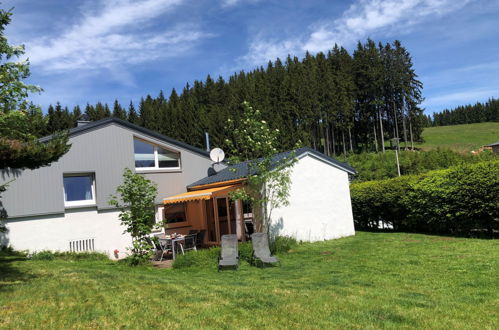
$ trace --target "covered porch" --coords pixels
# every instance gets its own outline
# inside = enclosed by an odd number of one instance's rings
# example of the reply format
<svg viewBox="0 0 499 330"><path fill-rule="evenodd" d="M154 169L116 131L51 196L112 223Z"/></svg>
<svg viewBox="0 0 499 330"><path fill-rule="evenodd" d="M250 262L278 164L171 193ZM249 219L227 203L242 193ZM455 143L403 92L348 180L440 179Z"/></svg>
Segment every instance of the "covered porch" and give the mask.
<svg viewBox="0 0 499 330"><path fill-rule="evenodd" d="M165 230L166 235L175 233L185 235L191 234L195 232L203 232L203 246L209 246L220 245L221 235L232 234L236 234L240 241L246 241L249 236L252 232L252 214L250 208L240 200L233 201L229 197L230 192L242 187L242 180L234 180L229 182L193 187L188 192L165 198L163 201L164 207L163 216L166 221Z"/></svg>

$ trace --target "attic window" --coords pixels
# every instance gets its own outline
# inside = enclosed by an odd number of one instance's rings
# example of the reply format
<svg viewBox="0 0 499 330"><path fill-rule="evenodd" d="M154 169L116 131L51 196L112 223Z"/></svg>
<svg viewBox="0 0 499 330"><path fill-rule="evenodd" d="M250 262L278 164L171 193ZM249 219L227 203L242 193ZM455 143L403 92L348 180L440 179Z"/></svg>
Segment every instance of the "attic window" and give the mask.
<svg viewBox="0 0 499 330"><path fill-rule="evenodd" d="M136 138L134 140L134 149L135 165L136 169L173 169L180 168L180 154L178 153L144 141Z"/></svg>

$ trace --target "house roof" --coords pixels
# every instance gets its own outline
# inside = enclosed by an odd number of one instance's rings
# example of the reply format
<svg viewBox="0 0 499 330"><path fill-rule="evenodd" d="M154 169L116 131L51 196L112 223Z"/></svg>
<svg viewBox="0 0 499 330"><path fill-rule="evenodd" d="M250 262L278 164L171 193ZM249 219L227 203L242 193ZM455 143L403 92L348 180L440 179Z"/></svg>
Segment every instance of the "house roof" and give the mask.
<svg viewBox="0 0 499 330"><path fill-rule="evenodd" d="M236 180L242 178L254 173L248 173L248 163L252 161L247 161L229 166L221 170L215 174L204 178L193 183L186 188L193 188L199 186ZM288 157L294 152L294 156L299 159L308 155L323 161L331 165L351 174L356 174L356 170L346 163L343 163L320 152L308 147L298 149L276 154L271 160L277 164Z"/></svg>
<svg viewBox="0 0 499 330"><path fill-rule="evenodd" d="M499 141L488 145L487 144L488 147L499 146Z"/></svg>
<svg viewBox="0 0 499 330"><path fill-rule="evenodd" d="M73 128L69 130L69 136L73 136L79 134L104 126L112 124L116 124L136 131L163 141L168 143L188 150L209 158L209 152L180 141L178 141L172 138L158 133L140 126L136 125L124 120L113 117L106 118L96 121L77 127ZM45 142L50 140L54 136L47 136L40 139L41 142Z"/></svg>

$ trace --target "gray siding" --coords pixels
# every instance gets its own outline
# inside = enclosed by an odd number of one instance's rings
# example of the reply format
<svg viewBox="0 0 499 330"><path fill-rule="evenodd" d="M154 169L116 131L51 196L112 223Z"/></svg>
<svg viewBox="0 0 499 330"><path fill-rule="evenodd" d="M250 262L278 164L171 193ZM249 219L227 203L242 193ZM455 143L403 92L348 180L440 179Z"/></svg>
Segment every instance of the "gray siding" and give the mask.
<svg viewBox="0 0 499 330"><path fill-rule="evenodd" d="M115 193L116 188L122 181L123 168L134 168L133 141L134 135L153 142L181 153L181 170L174 172L149 172L144 175L158 184L158 194L157 203L161 202L163 198L186 191L187 185L206 176L208 169L211 165L211 160L192 151L173 145L164 142L115 123L111 123L70 137L71 150L58 161L47 167L34 170L26 170L17 175L3 172L0 178L0 182L7 182L14 178L7 190L2 196L2 200L10 218L44 214L64 213L63 178L63 173L95 173L96 187L96 200L98 209L105 209L110 208L108 201L110 194Z"/></svg>

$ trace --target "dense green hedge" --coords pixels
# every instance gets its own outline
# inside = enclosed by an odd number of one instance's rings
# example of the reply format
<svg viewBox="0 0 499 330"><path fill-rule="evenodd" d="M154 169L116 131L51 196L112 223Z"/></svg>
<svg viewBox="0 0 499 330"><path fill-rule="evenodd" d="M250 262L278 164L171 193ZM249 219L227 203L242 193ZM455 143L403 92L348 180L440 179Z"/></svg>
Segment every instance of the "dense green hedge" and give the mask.
<svg viewBox="0 0 499 330"><path fill-rule="evenodd" d="M400 167L402 175L422 174L429 171L441 169L446 169L453 166L475 163L499 159L497 155L490 152L483 152L475 155L468 153L460 153L455 151L444 149L439 149L428 151L401 151L399 157ZM379 180L398 177L395 154L394 150L388 150L384 153L370 153L352 154L347 157L340 156L339 159L347 162L357 170L358 174L355 178L356 182L372 180Z"/></svg>
<svg viewBox="0 0 499 330"><path fill-rule="evenodd" d="M351 185L352 204L356 228L367 230L379 229L379 224L383 222L395 230L402 231L467 235L493 235L493 231L499 231L499 161L488 161L475 164L461 165L444 170L434 171L419 175L404 176L392 179L355 183Z"/></svg>

